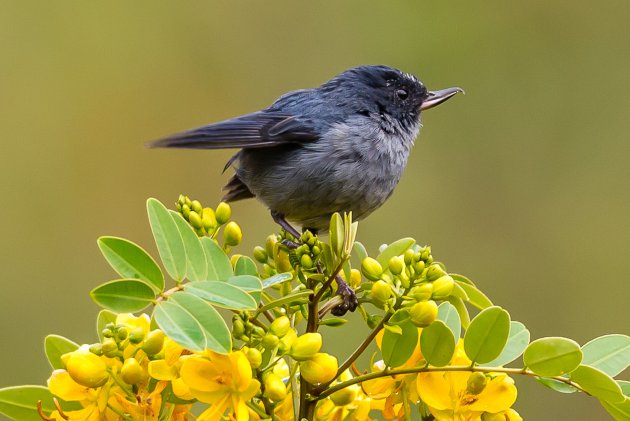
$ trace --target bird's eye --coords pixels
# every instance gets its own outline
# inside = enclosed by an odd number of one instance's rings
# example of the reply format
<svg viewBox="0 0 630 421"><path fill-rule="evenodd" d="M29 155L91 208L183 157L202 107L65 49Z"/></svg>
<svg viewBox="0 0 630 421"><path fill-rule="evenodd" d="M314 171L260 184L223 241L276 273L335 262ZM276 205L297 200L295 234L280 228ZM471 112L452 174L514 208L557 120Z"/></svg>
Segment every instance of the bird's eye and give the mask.
<svg viewBox="0 0 630 421"><path fill-rule="evenodd" d="M402 89L398 89L397 91L396 89L396 94L400 99L404 100L408 97L408 93L406 90Z"/></svg>

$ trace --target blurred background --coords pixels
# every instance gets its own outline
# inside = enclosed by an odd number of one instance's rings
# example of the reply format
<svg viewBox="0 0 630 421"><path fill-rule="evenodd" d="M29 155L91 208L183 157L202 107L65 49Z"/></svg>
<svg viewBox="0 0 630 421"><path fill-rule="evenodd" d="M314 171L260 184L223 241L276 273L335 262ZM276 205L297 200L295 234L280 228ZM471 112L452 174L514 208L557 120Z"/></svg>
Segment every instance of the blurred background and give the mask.
<svg viewBox="0 0 630 421"><path fill-rule="evenodd" d="M55 332L81 343L94 342L96 308L87 292L115 275L98 252L96 237L106 234L127 237L155 252L145 213L145 199L151 196L172 204L180 192L215 206L228 176L220 172L232 152L147 150L144 142L181 130L260 109L288 90L316 86L347 68L362 64L387 64L417 75L432 89L461 85L467 92L425 115L423 130L398 189L386 205L360 224L359 238L373 254L381 244L407 235L433 247L433 253L449 270L468 275L500 305L530 328L533 338L559 335L585 342L604 333L629 333L630 175L630 43L630 2L619 0L604 1L452 2L244 2L135 2L3 2L0 18L0 196L4 203L0 221L0 263L3 277L0 298L0 387L21 384L43 384L50 373L42 348L44 335ZM529 379L519 379L518 411L528 420L588 420L608 418L594 398L553 393ZM276 228L262 204L250 200L233 205L233 216L243 226L245 241L238 251L249 252Z"/></svg>

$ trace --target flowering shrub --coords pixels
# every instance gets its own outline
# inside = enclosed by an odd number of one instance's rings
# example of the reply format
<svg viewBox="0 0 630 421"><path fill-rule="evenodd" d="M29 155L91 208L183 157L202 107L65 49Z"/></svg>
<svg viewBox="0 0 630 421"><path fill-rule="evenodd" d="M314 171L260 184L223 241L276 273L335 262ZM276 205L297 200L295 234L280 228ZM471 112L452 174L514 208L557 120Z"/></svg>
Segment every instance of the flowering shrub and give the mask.
<svg viewBox="0 0 630 421"><path fill-rule="evenodd" d="M0 411L16 420L156 420L335 420L364 421L376 418L392 420L410 419L415 411L424 420L522 420L512 408L518 393L512 376L534 376L542 385L564 393L583 392L596 398L616 420L630 420L630 382L613 379L630 364L630 336L608 334L582 345L563 337L541 338L530 343L530 333L522 323L511 320L508 311L494 304L466 277L448 272L428 248L407 237L385 246L372 258L356 239L357 227L349 215L332 217L328 243L307 231L297 239L283 231L266 239L265 245L254 248L253 258L230 253L242 240L241 228L231 220L231 208L223 202L214 210L181 195L174 211L152 198L147 203L150 224L165 271L174 282L167 286L162 269L143 248L123 238L103 237L97 241L104 256L120 278L95 287L90 297L104 309L98 314L98 342L81 345L55 334L45 339L45 352L53 370L46 386L22 386L0 389ZM336 283L346 280L358 298L358 311L371 331L344 362L325 351L326 339L319 331L322 326L345 328L343 297L337 295ZM368 367L357 368L356 361L373 342L380 350Z"/></svg>

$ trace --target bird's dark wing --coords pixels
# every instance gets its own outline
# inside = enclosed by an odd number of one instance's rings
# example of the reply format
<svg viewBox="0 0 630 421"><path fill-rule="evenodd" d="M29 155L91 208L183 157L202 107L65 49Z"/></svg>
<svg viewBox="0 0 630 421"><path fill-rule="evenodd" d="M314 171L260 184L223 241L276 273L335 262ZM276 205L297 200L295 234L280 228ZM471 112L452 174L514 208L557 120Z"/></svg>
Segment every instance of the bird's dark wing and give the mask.
<svg viewBox="0 0 630 421"><path fill-rule="evenodd" d="M300 143L313 141L318 138L316 132L308 121L289 114L270 111L261 111L232 119L212 124L187 131L150 143L151 147L206 149L239 148L253 148L266 147L290 143Z"/></svg>

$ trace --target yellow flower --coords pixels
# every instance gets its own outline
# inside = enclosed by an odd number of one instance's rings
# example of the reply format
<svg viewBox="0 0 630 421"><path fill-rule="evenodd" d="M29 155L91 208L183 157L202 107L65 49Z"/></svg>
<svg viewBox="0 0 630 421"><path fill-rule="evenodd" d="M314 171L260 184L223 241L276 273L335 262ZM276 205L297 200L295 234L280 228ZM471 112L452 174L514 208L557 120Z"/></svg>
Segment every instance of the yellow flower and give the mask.
<svg viewBox="0 0 630 421"><path fill-rule="evenodd" d="M476 421L481 420L481 416L484 412L492 414L501 413L506 413L506 420L517 420L521 418L514 412L507 412L515 401L517 396L517 390L512 379L504 373L487 373L488 380L484 388L476 393L471 392L468 383L471 372L427 372L418 374L417 379L417 390L420 396L437 420L457 420ZM450 365L470 365L471 361L465 355L462 341L460 341Z"/></svg>
<svg viewBox="0 0 630 421"><path fill-rule="evenodd" d="M114 419L114 413L106 407L110 393L110 383L98 388L90 388L75 382L67 371L62 369L59 369L54 371L48 381L48 388L52 394L66 401L79 401L83 408L79 410L65 412L71 421L100 421L104 419ZM60 420L64 419L55 411L51 414L51 418ZM108 413L113 418L107 418Z"/></svg>
<svg viewBox="0 0 630 421"><path fill-rule="evenodd" d="M251 367L245 355L240 351L232 352L227 355L221 355L208 350L207 356L193 355L184 359L180 372L182 381L189 389L191 395L202 402L211 404L211 406L199 416L198 421L220 421L227 409L231 409L230 416L239 421L247 421L249 417L247 403L260 389L260 383L252 377Z"/></svg>

